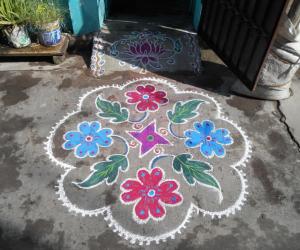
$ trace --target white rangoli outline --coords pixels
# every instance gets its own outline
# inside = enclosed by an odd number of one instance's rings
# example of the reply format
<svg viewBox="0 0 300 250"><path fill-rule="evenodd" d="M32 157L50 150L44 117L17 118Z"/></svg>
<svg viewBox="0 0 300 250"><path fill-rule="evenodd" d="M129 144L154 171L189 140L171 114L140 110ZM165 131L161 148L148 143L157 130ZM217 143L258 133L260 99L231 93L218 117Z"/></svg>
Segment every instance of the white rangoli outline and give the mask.
<svg viewBox="0 0 300 250"><path fill-rule="evenodd" d="M58 198L69 211L84 216L97 216L100 214L104 216L104 220L107 221L109 227L120 236L134 244L134 243L150 245L151 242L156 242L157 244L162 241L164 242L169 238L174 239L177 234L181 234L181 232L194 214L202 213L203 216L209 215L212 218L220 218L223 216L228 216L237 212L246 201L246 196L248 193L246 190L248 186L247 183L246 175L240 167L245 167L251 156L252 150L251 144L243 129L234 122L224 116L220 104L212 97L202 92L194 91L184 91L178 90L176 86L166 80L157 78L146 77L144 78L140 78L129 81L123 85L108 85L99 87L92 90L83 95L80 99L76 110L68 114L53 127L45 143L45 151L52 162L65 170L58 181L57 190ZM115 88L119 90L123 90L127 86L138 81L151 81L165 85L173 89L176 94L182 94L189 93L205 97L217 106L217 114L216 118L229 123L239 131L245 143L245 152L240 160L230 166L237 174L240 179L241 185L241 191L236 201L230 206L228 208L221 211L209 211L201 208L192 202L182 223L176 228L160 235L152 236L145 236L133 233L127 230L118 223L113 217L110 206L104 206L98 209L88 210L80 208L71 202L66 195L63 184L64 180L69 173L76 168L55 158L52 149L53 139L56 132L61 125L70 117L80 112L84 100L91 94L103 89L110 88Z"/></svg>

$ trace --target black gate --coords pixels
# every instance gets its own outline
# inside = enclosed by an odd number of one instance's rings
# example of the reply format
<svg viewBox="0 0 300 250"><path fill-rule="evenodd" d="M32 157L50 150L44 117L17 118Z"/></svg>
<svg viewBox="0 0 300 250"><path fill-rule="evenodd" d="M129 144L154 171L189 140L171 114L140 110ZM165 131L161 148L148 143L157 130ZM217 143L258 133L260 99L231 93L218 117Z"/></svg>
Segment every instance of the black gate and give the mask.
<svg viewBox="0 0 300 250"><path fill-rule="evenodd" d="M202 38L218 55L228 66L250 89L254 89L262 66L275 36L277 26L281 16L287 6L288 0L203 0L203 7L199 31Z"/></svg>

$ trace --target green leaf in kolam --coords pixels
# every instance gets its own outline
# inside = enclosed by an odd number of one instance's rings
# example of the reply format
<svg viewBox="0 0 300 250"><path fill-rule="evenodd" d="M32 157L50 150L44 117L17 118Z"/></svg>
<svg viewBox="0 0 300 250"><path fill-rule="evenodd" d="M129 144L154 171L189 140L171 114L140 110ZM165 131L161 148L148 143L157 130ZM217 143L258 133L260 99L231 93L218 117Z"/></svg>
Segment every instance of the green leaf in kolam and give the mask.
<svg viewBox="0 0 300 250"><path fill-rule="evenodd" d="M204 172L199 172L201 171L194 173L194 178L201 183L202 183L206 185L214 187L220 190L220 187L218 183L214 177Z"/></svg>
<svg viewBox="0 0 300 250"><path fill-rule="evenodd" d="M88 188L96 185L100 183L104 180L106 176L100 173L103 173L101 172L97 171L99 172L94 172L88 177L86 179L79 183L76 183L76 185L82 188Z"/></svg>
<svg viewBox="0 0 300 250"><path fill-rule="evenodd" d="M89 175L86 179L79 183L76 183L77 186L84 188L90 188L99 184L104 180L107 179L107 183L111 183L114 182L118 175L119 169L120 168L125 171L128 166L128 161L126 156L122 155L112 155L108 157L107 161L105 161L95 164L92 174Z"/></svg>
<svg viewBox="0 0 300 250"><path fill-rule="evenodd" d="M107 179L108 184L109 183L112 183L116 178L117 177L119 170L118 172L118 168L114 168L110 173Z"/></svg>
<svg viewBox="0 0 300 250"><path fill-rule="evenodd" d="M101 111L99 114L99 116L105 118L109 118L114 122L123 122L127 120L129 116L128 110L125 108L121 108L121 105L117 102L111 102L106 100L100 99L98 96L96 104L98 109L102 110Z"/></svg>
<svg viewBox="0 0 300 250"><path fill-rule="evenodd" d="M199 161L191 160L192 156L189 154L182 154L177 156L176 156L173 161L173 168L178 172L182 171L184 177L189 184L194 184L196 180L197 181L208 186L214 187L220 190L222 190L221 189L216 179L210 174L206 172L211 170L211 166L208 164L204 162Z"/></svg>
<svg viewBox="0 0 300 250"><path fill-rule="evenodd" d="M173 111L168 111L167 114L170 121L178 124L183 123L188 119L190 119L196 116L197 114L197 112L196 112L200 104L204 102L203 100L197 99L193 99L195 100L186 101L186 102L182 104L181 100L177 102L174 107Z"/></svg>
<svg viewBox="0 0 300 250"><path fill-rule="evenodd" d="M183 167L182 170L183 168L183 173L186 179L189 184L194 184L195 182L194 177L193 179L193 175L189 168L187 168Z"/></svg>

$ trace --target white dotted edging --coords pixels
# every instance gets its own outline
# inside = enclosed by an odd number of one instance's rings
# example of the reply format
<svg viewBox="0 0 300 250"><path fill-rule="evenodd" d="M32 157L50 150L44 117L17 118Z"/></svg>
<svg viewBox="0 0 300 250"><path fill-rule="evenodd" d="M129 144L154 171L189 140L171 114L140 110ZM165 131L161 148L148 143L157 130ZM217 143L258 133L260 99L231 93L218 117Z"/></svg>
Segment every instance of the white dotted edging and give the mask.
<svg viewBox="0 0 300 250"><path fill-rule="evenodd" d="M104 48L103 43L103 39L101 38L101 34L100 34L96 37L94 37L94 42L92 54L91 59L91 64L90 66L91 70L95 77L99 77L103 75L105 72L104 65L106 61L105 61L104 57L104 53L103 48Z"/></svg>
<svg viewBox="0 0 300 250"><path fill-rule="evenodd" d="M137 243L141 245L145 244L148 245L152 242L165 242L168 238L175 239L176 234L180 234L182 229L186 228L186 225L190 220L194 213L198 214L201 212L203 216L208 215L212 218L226 216L233 214L242 207L246 200L246 196L248 193L246 190L248 186L245 173L237 167L245 167L251 156L252 151L251 144L245 132L235 123L224 116L221 106L216 100L205 93L196 91L179 91L176 86L166 80L157 78L146 77L144 78L140 78L129 81L122 85L107 85L96 88L83 95L80 99L76 111L69 113L53 127L45 143L45 150L51 161L66 170L65 172L58 181L57 189L58 188L57 193L64 206L66 206L70 212L84 216L98 216L99 214L103 215L105 220L112 229L112 230L125 239L130 241L132 244ZM241 182L241 192L237 200L231 206L224 210L220 211L208 211L198 207L192 202L182 223L175 229L163 234L155 236L144 236L132 233L125 229L113 218L110 206L108 206L93 210L88 210L82 209L71 203L71 202L67 197L63 185L64 179L75 167L60 161L54 157L52 149L53 138L57 129L70 117L80 112L82 107L83 101L91 94L106 88L117 88L121 90L127 86L138 81L155 81L153 82L164 84L174 89L175 93L179 94L182 93L190 93L203 96L207 98L215 104L217 108L217 118L227 122L234 126L241 134L244 140L246 149L242 159L229 167L233 168L237 172Z"/></svg>

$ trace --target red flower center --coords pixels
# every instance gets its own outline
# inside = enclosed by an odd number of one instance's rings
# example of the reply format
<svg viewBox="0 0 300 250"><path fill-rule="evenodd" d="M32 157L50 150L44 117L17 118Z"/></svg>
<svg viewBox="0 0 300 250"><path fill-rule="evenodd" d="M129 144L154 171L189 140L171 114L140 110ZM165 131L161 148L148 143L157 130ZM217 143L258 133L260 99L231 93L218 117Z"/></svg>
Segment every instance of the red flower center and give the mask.
<svg viewBox="0 0 300 250"><path fill-rule="evenodd" d="M206 139L207 141L211 141L212 139L212 137L211 136L207 136Z"/></svg>
<svg viewBox="0 0 300 250"><path fill-rule="evenodd" d="M145 100L149 99L150 96L147 94L145 94L141 97Z"/></svg>
<svg viewBox="0 0 300 250"><path fill-rule="evenodd" d="M94 139L93 138L92 136L88 136L84 139L88 142L90 142Z"/></svg>

